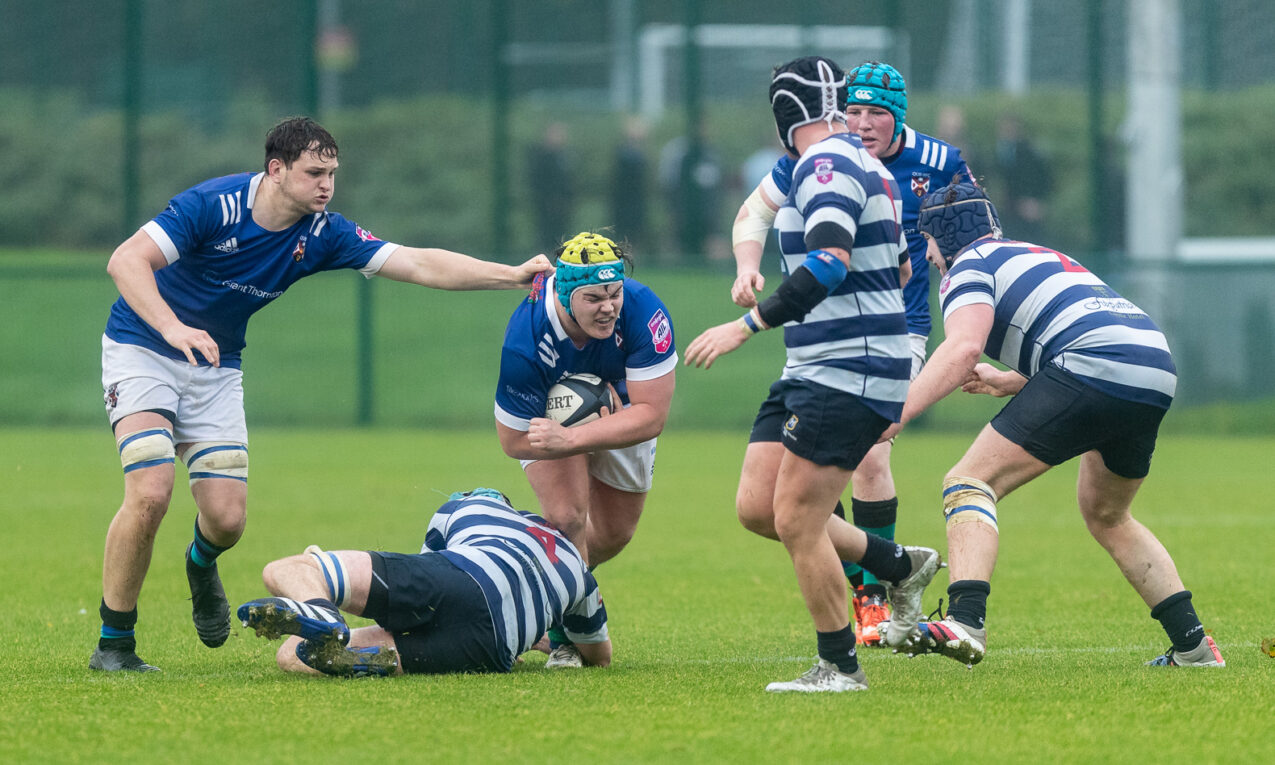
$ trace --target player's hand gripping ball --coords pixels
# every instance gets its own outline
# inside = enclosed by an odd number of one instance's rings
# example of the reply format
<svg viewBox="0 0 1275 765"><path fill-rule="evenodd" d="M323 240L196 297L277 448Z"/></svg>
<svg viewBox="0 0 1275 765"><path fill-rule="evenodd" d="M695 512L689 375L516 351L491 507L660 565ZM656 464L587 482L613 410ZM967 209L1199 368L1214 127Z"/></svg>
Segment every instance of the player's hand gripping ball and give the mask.
<svg viewBox="0 0 1275 765"><path fill-rule="evenodd" d="M598 376L584 373L579 373L566 376L548 390L545 416L567 427L593 421L599 418L601 409L605 407L612 413L617 410L612 399L610 386Z"/></svg>

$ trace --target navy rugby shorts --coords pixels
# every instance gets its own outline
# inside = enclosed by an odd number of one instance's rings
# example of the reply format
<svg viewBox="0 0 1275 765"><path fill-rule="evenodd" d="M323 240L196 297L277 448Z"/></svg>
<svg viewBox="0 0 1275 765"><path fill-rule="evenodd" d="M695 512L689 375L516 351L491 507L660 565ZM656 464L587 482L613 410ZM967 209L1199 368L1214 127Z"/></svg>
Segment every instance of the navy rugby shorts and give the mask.
<svg viewBox="0 0 1275 765"><path fill-rule="evenodd" d="M854 470L891 422L870 409L855 395L806 380L796 379L780 379L771 386L768 398L760 405L748 442L780 442L791 452L818 465Z"/></svg>
<svg viewBox="0 0 1275 765"><path fill-rule="evenodd" d="M1160 424L1167 410L1154 406L1117 398L1091 387L1075 376L1053 366L1046 366L1028 381L1023 388L991 421L992 428L1042 462L1054 466L1091 450L1098 450L1108 470L1124 478L1141 479L1148 474Z"/></svg>
<svg viewBox="0 0 1275 765"><path fill-rule="evenodd" d="M394 636L401 667L405 673L445 674L453 673L506 672L513 667L501 657L505 652L496 643L494 627L483 591L471 577L440 554L409 554L369 551L374 573L364 614Z"/></svg>

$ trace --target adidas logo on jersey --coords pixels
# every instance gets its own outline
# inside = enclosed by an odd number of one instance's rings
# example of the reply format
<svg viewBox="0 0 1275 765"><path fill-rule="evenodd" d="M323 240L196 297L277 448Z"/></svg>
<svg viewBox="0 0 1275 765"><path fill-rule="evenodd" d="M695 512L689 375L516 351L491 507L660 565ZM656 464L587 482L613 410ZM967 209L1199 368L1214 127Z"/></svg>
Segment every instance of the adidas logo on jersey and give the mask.
<svg viewBox="0 0 1275 765"><path fill-rule="evenodd" d="M238 252L238 244L236 236L229 239L219 244L214 245L214 249L229 254L233 254Z"/></svg>

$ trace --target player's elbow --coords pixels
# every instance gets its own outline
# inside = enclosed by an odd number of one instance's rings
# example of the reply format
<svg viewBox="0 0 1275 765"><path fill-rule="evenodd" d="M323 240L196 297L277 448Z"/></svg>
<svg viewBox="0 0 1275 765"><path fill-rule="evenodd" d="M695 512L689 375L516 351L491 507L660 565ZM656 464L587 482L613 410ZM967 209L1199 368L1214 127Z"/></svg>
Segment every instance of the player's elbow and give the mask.
<svg viewBox="0 0 1275 765"><path fill-rule="evenodd" d="M971 339L967 340L953 340L952 349L953 359L955 363L965 370L972 370L981 357L983 349L983 343L975 341Z"/></svg>

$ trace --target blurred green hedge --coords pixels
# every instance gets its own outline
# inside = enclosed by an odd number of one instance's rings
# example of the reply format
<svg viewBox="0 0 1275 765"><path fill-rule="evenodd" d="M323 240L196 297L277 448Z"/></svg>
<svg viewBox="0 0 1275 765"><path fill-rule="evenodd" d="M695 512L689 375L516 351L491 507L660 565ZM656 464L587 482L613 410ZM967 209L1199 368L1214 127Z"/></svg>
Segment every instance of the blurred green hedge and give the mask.
<svg viewBox="0 0 1275 765"><path fill-rule="evenodd" d="M622 135L622 116L587 105L515 100L509 114L494 115L490 104L447 95L400 101L383 101L366 108L339 111L323 120L341 143L343 164L333 207L384 237L408 243L442 246L480 254L522 252L534 247L524 157L550 121L568 124L577 203L572 228L606 227L613 152ZM162 207L173 194L208 177L260 167L265 131L284 115L253 93L242 93L222 107L215 133L176 114L148 114L141 120L140 220L123 223L121 113L91 109L88 100L77 93L0 89L0 144L7 161L0 166L0 245L110 248ZM1183 127L1187 235L1271 235L1275 196L1265 193L1275 166L1275 86L1220 93L1184 92ZM1020 115L1029 134L1052 161L1056 180L1047 220L1053 246L1079 254L1093 249L1086 93L1038 90L1018 102L996 95L949 101L934 93L913 94L909 121L916 129L934 134L938 109L947 102L960 107L966 116L965 153L975 158L991 154L996 118L1009 111ZM728 177L719 216L719 230L726 235L743 188L737 169L759 146L777 147L763 98L755 104L706 102L707 133ZM495 242L491 193L495 160L491 138L496 119L509 119L510 242ZM681 115L675 112L651 128L647 148L653 174L660 147L684 129ZM652 178L648 202L654 231L670 229L664 194ZM1106 106L1108 136L1117 135L1123 103L1112 96ZM1123 151L1115 150L1112 178L1123 172Z"/></svg>

